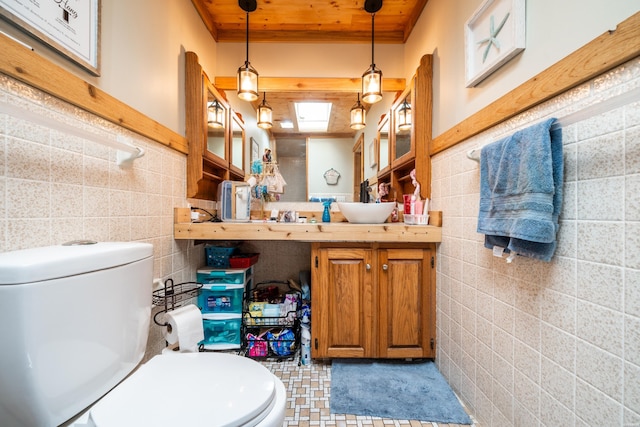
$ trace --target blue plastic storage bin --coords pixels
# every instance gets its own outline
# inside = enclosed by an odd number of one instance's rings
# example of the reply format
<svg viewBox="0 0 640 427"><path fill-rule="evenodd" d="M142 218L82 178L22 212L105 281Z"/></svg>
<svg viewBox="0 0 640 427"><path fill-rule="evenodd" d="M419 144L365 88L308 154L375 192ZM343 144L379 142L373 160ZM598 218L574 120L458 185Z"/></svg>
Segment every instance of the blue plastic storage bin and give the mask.
<svg viewBox="0 0 640 427"><path fill-rule="evenodd" d="M208 318L203 314L203 319L204 339L202 343L206 347L214 349L216 348L239 348L241 343L241 315L234 317L230 316L225 318L220 317L212 318Z"/></svg>
<svg viewBox="0 0 640 427"><path fill-rule="evenodd" d="M218 268L230 268L230 256L235 252L235 248L230 247L205 246L205 255L207 266Z"/></svg>
<svg viewBox="0 0 640 427"><path fill-rule="evenodd" d="M205 268L197 270L197 282L205 284L222 284L226 285L235 284L244 284L245 280L245 269L226 270L222 269Z"/></svg>
<svg viewBox="0 0 640 427"><path fill-rule="evenodd" d="M242 305L244 288L244 284L234 285L227 285L205 284L202 288L198 297L198 305L203 313L242 313Z"/></svg>

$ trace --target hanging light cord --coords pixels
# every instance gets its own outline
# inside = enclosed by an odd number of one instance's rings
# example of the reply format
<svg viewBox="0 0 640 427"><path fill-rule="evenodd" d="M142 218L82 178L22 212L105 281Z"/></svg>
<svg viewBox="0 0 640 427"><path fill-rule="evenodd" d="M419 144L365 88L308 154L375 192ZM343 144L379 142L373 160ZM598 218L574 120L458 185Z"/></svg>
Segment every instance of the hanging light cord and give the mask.
<svg viewBox="0 0 640 427"><path fill-rule="evenodd" d="M249 64L249 13L247 10L246 15L246 59L245 64Z"/></svg>
<svg viewBox="0 0 640 427"><path fill-rule="evenodd" d="M374 52L374 25L375 13L372 13L372 32L371 30L372 37L372 65L375 69Z"/></svg>

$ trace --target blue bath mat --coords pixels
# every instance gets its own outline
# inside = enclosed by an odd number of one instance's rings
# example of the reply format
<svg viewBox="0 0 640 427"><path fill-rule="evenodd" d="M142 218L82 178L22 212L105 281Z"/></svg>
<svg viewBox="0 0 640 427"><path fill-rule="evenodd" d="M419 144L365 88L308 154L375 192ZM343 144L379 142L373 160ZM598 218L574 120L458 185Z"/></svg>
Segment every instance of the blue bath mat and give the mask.
<svg viewBox="0 0 640 427"><path fill-rule="evenodd" d="M432 361L407 362L403 361L343 360L333 360L331 370L330 412L334 414L343 414L362 415L405 420L417 420L431 422L459 424L472 424L471 420L464 410L448 384Z"/></svg>

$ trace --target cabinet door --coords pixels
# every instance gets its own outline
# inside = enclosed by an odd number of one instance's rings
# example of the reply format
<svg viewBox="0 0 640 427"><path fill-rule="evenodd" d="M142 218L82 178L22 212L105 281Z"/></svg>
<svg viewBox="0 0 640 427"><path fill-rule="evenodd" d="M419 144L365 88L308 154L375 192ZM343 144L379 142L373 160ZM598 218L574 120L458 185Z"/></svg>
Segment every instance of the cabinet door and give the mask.
<svg viewBox="0 0 640 427"><path fill-rule="evenodd" d="M372 253L371 249L351 248L320 248L311 255L318 260L312 272L312 298L313 302L312 313L312 358L349 358L370 357L374 355L375 349L372 341L373 333L373 309L375 302L372 288L373 284Z"/></svg>
<svg viewBox="0 0 640 427"><path fill-rule="evenodd" d="M379 358L412 358L435 357L435 291L433 287L431 260L434 253L429 249L381 249L378 254L379 268Z"/></svg>

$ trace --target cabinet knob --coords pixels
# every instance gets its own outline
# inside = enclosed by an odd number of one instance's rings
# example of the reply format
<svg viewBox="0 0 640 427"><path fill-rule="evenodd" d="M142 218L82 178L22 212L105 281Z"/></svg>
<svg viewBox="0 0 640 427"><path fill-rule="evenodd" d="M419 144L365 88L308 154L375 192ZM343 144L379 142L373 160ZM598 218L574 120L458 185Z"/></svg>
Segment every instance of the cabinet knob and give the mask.
<svg viewBox="0 0 640 427"><path fill-rule="evenodd" d="M371 270L371 266L368 262L365 266L366 270L369 271Z"/></svg>
<svg viewBox="0 0 640 427"><path fill-rule="evenodd" d="M388 270L388 266L387 264L383 264L382 267L383 271L387 271Z"/></svg>

